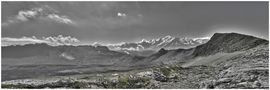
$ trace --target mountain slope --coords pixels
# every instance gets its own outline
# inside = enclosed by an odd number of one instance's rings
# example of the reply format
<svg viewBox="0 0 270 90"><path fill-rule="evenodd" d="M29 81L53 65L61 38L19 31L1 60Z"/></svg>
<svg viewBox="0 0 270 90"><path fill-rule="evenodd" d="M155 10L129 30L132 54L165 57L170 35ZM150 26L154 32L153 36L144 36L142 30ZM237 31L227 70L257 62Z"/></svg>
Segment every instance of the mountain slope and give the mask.
<svg viewBox="0 0 270 90"><path fill-rule="evenodd" d="M169 51L165 54L158 56L159 57L154 60L151 59L157 56L153 56L153 55L146 58L145 59L144 61L150 61L148 62L154 65L159 64L165 64L180 63L184 63L189 62L194 60L194 58L202 57L212 55L214 55L218 53L230 53L243 51L248 50L257 46L262 45L268 45L269 42L266 40L258 38L251 36L241 34L233 33L215 33L207 43L200 45L194 48L187 49L183 49L167 50ZM214 58L211 59L217 59L223 55L218 55ZM142 62L137 62L140 63Z"/></svg>
<svg viewBox="0 0 270 90"><path fill-rule="evenodd" d="M251 36L234 33L215 33L208 42L202 45L196 47L194 52L193 55L196 56L204 56L214 54L220 52L229 53L237 51L241 51L250 49L262 44L267 45L269 41L262 39Z"/></svg>

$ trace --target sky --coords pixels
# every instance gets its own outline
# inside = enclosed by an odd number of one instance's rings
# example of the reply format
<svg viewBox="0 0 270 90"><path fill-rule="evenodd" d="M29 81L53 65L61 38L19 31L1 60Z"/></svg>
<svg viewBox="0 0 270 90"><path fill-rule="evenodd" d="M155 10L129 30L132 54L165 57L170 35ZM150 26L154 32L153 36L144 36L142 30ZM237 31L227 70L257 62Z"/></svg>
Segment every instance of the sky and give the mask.
<svg viewBox="0 0 270 90"><path fill-rule="evenodd" d="M71 1L65 2L18 2L8 2L2 2L1 13L1 27L2 38L9 40L21 40L21 38L27 39L40 38L48 40L66 39L61 41L66 42L65 40L71 40L78 41L81 43L91 43L98 42L107 44L111 43L130 42L140 41L142 39L152 39L169 35L179 37L188 37L192 38L203 37L210 37L217 32L234 32L252 35L262 38L268 39L268 2L185 2L181 1L173 2L75 2Z"/></svg>

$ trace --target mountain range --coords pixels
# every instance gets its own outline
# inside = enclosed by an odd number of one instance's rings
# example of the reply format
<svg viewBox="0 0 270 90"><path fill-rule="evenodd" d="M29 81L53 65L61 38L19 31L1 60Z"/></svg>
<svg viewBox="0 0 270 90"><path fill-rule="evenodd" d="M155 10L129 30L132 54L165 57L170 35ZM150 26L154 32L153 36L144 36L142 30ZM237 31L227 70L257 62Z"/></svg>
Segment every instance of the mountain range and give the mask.
<svg viewBox="0 0 270 90"><path fill-rule="evenodd" d="M168 36L162 37L156 39L148 40L143 39L139 42L125 43L105 45L111 50L113 50L127 53L128 54L142 56L148 56L155 53L160 49L162 48L167 49L187 48L191 48L205 43L211 38L206 37L200 38L185 38L187 37L181 38L177 37L173 37L169 35Z"/></svg>
<svg viewBox="0 0 270 90"><path fill-rule="evenodd" d="M150 40L143 39L139 42L133 42L127 43L129 42L123 42L119 44L109 44L105 45L97 43L92 44L92 46L106 46L111 50L117 51L125 53L132 55L139 56L148 56L155 53L160 49L163 48L168 49L187 48L195 47L196 46L205 43L210 39L209 37L197 38L190 38L182 37L184 38L174 37L173 37L169 35L167 36L158 38ZM59 35L60 36L52 37L46 37L38 38L34 36L30 37L15 38L11 38L7 37L2 38L2 46L22 45L31 44L36 44L45 43L52 46L72 45L78 46L80 41L76 38L75 37Z"/></svg>
<svg viewBox="0 0 270 90"><path fill-rule="evenodd" d="M175 38L170 36L162 37L164 38L154 39L149 41L143 40L137 43L127 43L119 45L109 46L94 46L88 45L74 46L68 45L52 46L45 43L29 44L24 45L2 46L2 58L17 59L27 58L32 57L45 57L51 61L55 64L63 64L63 62L59 62L56 60L64 60L65 63L70 62L74 63L75 62L85 62L81 64L89 64L103 62L99 64L103 64L108 63L107 59L113 64L118 64L119 58L122 57L120 61L124 60L125 58L125 62L138 62L133 58L143 58L143 62L149 63L153 61L160 61L168 63L166 60L174 61L188 60L188 58L211 55L218 53L229 53L237 51L246 50L257 46L263 44L268 44L267 40L262 39L251 36L241 34L233 33L215 33L210 40L206 39L199 39ZM138 56L129 54L116 50L109 48L121 48L122 51L128 48L136 48L138 49L138 47L142 47L138 50L144 49L143 51L151 50L156 49L161 49L156 52L147 51L153 53L148 56ZM49 61L41 61L37 63L39 60L32 59L35 61L35 64L40 64L49 63ZM172 47L176 48L177 47L190 47L193 46L193 48L187 48L189 49L182 48L172 49ZM12 64L10 63L5 63L5 59L3 64ZM112 59L118 59L113 61ZM26 63L32 63L31 61ZM147 53L139 52L145 54Z"/></svg>
<svg viewBox="0 0 270 90"><path fill-rule="evenodd" d="M128 43L124 43L112 45L108 45L109 48L113 50L131 50L135 51L146 50L157 50L162 48L169 49L186 48L188 48L196 46L207 42L209 39L208 37L200 38L185 38L187 37L181 38L177 37L173 37L169 35L167 36L155 39L149 40L142 39L140 42Z"/></svg>
<svg viewBox="0 0 270 90"><path fill-rule="evenodd" d="M145 58L143 62L139 62L137 63L151 65L149 64L156 65L165 64L184 63L190 62L196 58L201 57L205 57L218 54L219 53L230 53L239 52L247 50L263 45L264 46L266 46L270 43L266 40L251 36L235 33L215 33L208 42L205 43L197 46L193 48L185 49L181 49L183 48L169 50L161 49L156 53L149 56ZM222 56L220 56L219 56L216 58L213 59L219 59L217 58Z"/></svg>

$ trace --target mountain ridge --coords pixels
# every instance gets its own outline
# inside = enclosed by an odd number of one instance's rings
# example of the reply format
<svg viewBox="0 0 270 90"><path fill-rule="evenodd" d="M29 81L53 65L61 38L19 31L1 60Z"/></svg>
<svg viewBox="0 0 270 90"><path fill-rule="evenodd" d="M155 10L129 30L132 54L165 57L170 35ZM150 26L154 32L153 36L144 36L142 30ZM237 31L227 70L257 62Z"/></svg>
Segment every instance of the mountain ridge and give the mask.
<svg viewBox="0 0 270 90"><path fill-rule="evenodd" d="M248 35L235 33L215 33L207 43L197 46L194 54L192 54L196 56L203 55L207 55L214 54L221 51L226 53L235 52L233 51L238 51L247 50L261 44L268 44L268 41L264 39L263 39ZM206 54L207 53L209 54Z"/></svg>
<svg viewBox="0 0 270 90"><path fill-rule="evenodd" d="M158 53L149 56L144 59L145 62L138 63L143 64L148 62L152 64L152 65L169 64L182 62L180 63L190 62L188 61L198 57L205 57L210 55L214 55L218 53L232 53L238 51L243 51L248 50L257 46L262 45L268 45L269 41L264 39L259 38L248 35L235 33L215 33L207 43L201 45L195 46L197 47L187 49L183 49L179 48L180 49L167 50L163 49L159 51L166 52L165 54L160 54L162 56L158 56L157 57Z"/></svg>
<svg viewBox="0 0 270 90"><path fill-rule="evenodd" d="M185 37L181 38L177 37L173 37L169 35L155 39L147 40L143 39L139 42L135 42L127 43L107 45L110 49L115 50L126 50L133 51L150 50L158 50L162 48L169 49L184 48L188 48L192 47L205 43L210 39L206 37L202 38L187 38Z"/></svg>
<svg viewBox="0 0 270 90"><path fill-rule="evenodd" d="M149 40L143 39L139 42L122 43L118 44L115 44L103 45L106 46L111 50L117 51L125 53L132 55L141 56L147 57L155 53L159 50L163 48L166 49L170 49L187 48L185 49L190 48L206 43L209 39L209 37L195 38L190 38L182 37L184 38L169 36L171 35L167 35L167 36L154 39ZM94 45L102 45L97 43Z"/></svg>

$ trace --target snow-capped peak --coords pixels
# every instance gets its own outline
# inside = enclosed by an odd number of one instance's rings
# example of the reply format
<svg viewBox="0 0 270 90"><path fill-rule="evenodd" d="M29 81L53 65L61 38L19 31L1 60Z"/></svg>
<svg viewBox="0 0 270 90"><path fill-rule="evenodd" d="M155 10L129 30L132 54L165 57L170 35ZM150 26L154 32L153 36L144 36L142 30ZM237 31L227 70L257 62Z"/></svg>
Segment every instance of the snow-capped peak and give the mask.
<svg viewBox="0 0 270 90"><path fill-rule="evenodd" d="M206 37L198 38L192 38L182 37L184 38L175 37L168 35L167 36L154 39L149 40L143 39L141 41L132 43L125 43L114 45L108 45L109 48L113 50L138 50L136 51L143 50L159 50L161 48L171 49L176 48L184 48L193 47L207 42L210 38Z"/></svg>

